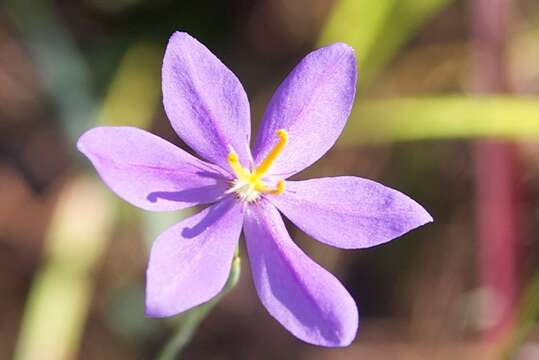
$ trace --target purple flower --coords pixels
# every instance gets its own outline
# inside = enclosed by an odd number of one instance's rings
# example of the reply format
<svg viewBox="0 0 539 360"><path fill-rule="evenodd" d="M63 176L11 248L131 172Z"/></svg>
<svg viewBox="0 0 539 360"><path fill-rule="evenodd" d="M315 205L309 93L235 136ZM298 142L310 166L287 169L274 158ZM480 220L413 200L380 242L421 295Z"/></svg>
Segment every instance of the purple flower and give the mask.
<svg viewBox="0 0 539 360"><path fill-rule="evenodd" d="M417 203L405 195L372 181L356 177L340 177L293 181L287 179L312 164L332 147L344 126L353 104L356 81L356 65L353 49L341 42L311 52L300 62L276 91L265 113L252 153L250 149L250 108L245 91L236 76L203 45L186 33L177 32L170 39L163 61L162 82L165 109L173 128L182 140L208 162L198 159L172 144L146 131L130 127L100 127L89 130L78 141L78 149L88 157L105 183L118 195L135 206L151 211L172 211L203 204L211 204L203 210L166 230L153 244L147 270L146 311L149 316L163 317L177 314L209 300L222 289L226 281L242 228L246 239L253 279L259 298L270 314L293 334L305 342L325 346L347 346L355 337L358 325L357 307L353 299L337 279L309 258L291 239L282 220L281 213L312 237L332 246L349 249L369 247L384 243L432 220L431 216Z"/></svg>

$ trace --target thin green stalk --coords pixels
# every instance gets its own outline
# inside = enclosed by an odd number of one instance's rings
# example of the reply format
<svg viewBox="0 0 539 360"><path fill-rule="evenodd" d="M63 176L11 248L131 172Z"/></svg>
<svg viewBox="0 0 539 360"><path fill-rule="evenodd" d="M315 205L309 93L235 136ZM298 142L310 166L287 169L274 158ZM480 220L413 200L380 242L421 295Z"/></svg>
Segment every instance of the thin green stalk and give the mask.
<svg viewBox="0 0 539 360"><path fill-rule="evenodd" d="M63 360L76 358L84 328L95 283L94 270L98 265L107 244L114 220L114 212L110 196L96 179L84 176L80 176L71 180L63 189L53 213L53 217L47 232L44 249L45 253L43 264L37 272L30 290L13 358L17 360L36 359L54 359Z"/></svg>
<svg viewBox="0 0 539 360"><path fill-rule="evenodd" d="M221 292L213 299L193 309L186 314L177 331L168 341L158 357L157 360L172 360L176 358L190 341L201 323L207 316L215 306L237 283L239 279L241 266L239 254L239 250L237 248L232 264L231 270L226 284Z"/></svg>
<svg viewBox="0 0 539 360"><path fill-rule="evenodd" d="M464 95L453 96L402 98L367 100L358 103L353 110L344 132L339 140L341 144L355 145L359 144L432 139L475 138L482 137L508 139L536 139L539 135L539 99L535 97L501 96L494 95L490 96L472 97Z"/></svg>

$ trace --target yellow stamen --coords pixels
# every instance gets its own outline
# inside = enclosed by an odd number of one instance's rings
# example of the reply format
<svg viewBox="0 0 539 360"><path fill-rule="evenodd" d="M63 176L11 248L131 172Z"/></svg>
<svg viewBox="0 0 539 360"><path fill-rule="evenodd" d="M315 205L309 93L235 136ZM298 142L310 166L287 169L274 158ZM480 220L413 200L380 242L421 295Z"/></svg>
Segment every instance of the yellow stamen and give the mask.
<svg viewBox="0 0 539 360"><path fill-rule="evenodd" d="M279 129L276 133L279 138L279 141L270 152L262 162L255 170L253 174L257 179L261 178L267 171L275 161L284 149L288 141L288 132L283 129Z"/></svg>
<svg viewBox="0 0 539 360"><path fill-rule="evenodd" d="M282 194L284 192L285 188L285 181L282 179L281 178L278 182L277 187L277 194Z"/></svg>
<svg viewBox="0 0 539 360"><path fill-rule="evenodd" d="M231 168L238 179L246 179L250 177L252 175L244 168L243 168L239 161L238 155L231 146L230 148L230 152L228 155L228 162Z"/></svg>
<svg viewBox="0 0 539 360"><path fill-rule="evenodd" d="M279 195L283 193L285 188L285 181L281 179L280 178L275 188L267 187L267 186L260 182L256 183L255 188L255 190L259 192L264 193L275 195Z"/></svg>
<svg viewBox="0 0 539 360"><path fill-rule="evenodd" d="M276 131L279 141L257 168L255 168L252 172L242 166L239 160L238 155L231 146L227 159L230 167L237 179L233 181L233 185L228 192L235 192L241 200L248 202L254 201L262 194L280 195L284 192L285 186L285 180L279 179L275 187L268 187L262 180L266 173L278 157L282 152L288 141L288 134L286 130L282 129Z"/></svg>
<svg viewBox="0 0 539 360"><path fill-rule="evenodd" d="M282 194L284 192L285 188L285 184L284 180L280 179L277 184L277 186L271 193L271 194L278 195Z"/></svg>

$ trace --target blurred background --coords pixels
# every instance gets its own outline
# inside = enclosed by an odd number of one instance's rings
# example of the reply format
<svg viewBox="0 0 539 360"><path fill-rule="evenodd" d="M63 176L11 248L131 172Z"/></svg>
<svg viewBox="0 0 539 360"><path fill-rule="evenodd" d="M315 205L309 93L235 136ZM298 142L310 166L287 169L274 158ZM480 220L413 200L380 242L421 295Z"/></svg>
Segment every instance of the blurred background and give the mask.
<svg viewBox="0 0 539 360"><path fill-rule="evenodd" d="M154 359L173 338L184 359L539 359L539 242L539 2L535 0L221 0L5 0L0 3L0 359ZM148 213L127 205L108 191L74 145L79 135L91 126L120 124L142 127L184 147L171 129L161 104L160 66L167 39L174 30L185 30L207 45L240 78L250 98L253 122L257 124L273 91L302 56L313 49L340 40L356 48L360 77L357 98L349 123L335 148L298 178L330 176L349 174L374 179L410 195L429 210L436 221L388 244L371 249L342 251L317 243L288 223L292 236L305 251L340 279L358 302L361 318L358 339L346 349L321 349L295 339L267 314L256 296L244 255L240 281L203 320L195 313L165 320L145 319L143 309L144 274L150 243L161 231L192 212ZM190 342L181 329L196 330Z"/></svg>

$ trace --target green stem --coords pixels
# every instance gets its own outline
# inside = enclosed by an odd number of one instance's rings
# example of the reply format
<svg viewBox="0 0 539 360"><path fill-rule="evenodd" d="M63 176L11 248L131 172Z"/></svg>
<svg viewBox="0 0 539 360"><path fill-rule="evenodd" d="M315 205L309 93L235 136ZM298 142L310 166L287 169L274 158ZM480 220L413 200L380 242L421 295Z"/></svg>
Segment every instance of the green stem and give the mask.
<svg viewBox="0 0 539 360"><path fill-rule="evenodd" d="M215 306L238 282L240 275L240 265L239 249L237 249L233 260L231 270L226 284L221 292L213 299L193 309L186 314L176 333L170 338L157 358L159 360L171 360L176 359L183 349L189 343L201 322L202 322Z"/></svg>

